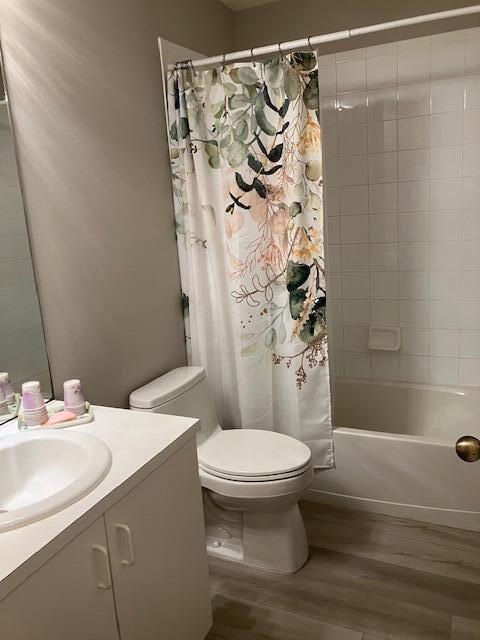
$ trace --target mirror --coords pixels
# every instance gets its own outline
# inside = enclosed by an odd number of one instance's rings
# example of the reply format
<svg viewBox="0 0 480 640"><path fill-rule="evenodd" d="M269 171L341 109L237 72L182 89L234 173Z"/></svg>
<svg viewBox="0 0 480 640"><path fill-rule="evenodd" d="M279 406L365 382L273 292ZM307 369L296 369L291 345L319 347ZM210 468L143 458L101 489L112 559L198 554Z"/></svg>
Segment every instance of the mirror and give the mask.
<svg viewBox="0 0 480 640"><path fill-rule="evenodd" d="M18 411L18 396L23 382L30 380L40 380L43 395L49 400L52 396L52 386L33 268L19 176L17 168L14 143L2 66L0 65L0 372L7 372L14 394L6 393L9 389L5 382L6 376L0 373L0 424L14 418Z"/></svg>

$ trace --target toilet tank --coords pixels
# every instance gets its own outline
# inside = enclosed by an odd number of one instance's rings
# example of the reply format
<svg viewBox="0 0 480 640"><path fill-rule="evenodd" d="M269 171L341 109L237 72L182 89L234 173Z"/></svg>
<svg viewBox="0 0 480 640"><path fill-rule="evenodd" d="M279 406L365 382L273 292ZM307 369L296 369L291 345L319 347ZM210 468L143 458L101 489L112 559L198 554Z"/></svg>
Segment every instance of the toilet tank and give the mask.
<svg viewBox="0 0 480 640"><path fill-rule="evenodd" d="M214 400L207 381L205 371L202 367L192 366L184 366L173 370L132 392L129 399L130 409L151 412L198 418L201 420L201 427L197 437L198 445L216 430L220 429Z"/></svg>

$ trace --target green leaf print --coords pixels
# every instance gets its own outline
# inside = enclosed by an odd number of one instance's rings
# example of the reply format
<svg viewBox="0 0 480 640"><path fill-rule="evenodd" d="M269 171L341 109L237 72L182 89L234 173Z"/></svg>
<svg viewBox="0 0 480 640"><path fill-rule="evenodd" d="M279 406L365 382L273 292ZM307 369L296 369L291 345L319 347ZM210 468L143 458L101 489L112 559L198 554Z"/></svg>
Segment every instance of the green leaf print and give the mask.
<svg viewBox="0 0 480 640"><path fill-rule="evenodd" d="M284 82L285 92L290 101L295 100L298 96L300 92L301 86L299 76L296 72L291 69L289 69L284 78Z"/></svg>
<svg viewBox="0 0 480 640"><path fill-rule="evenodd" d="M303 310L304 304L306 297L306 291L303 289L297 289L290 292L289 301L289 306L291 317L295 320L299 318Z"/></svg>
<svg viewBox="0 0 480 640"><path fill-rule="evenodd" d="M289 261L287 268L287 273L286 277L287 283L287 288L289 292L293 291L298 288L307 281L308 277L309 277L311 268L308 265Z"/></svg>
<svg viewBox="0 0 480 640"><path fill-rule="evenodd" d="M266 198L267 194L267 191L265 185L257 178L255 178L253 182L253 186L261 198Z"/></svg>
<svg viewBox="0 0 480 640"><path fill-rule="evenodd" d="M303 93L303 100L307 108L314 110L318 108L319 104L319 97L318 82L317 78L310 79L309 83L306 87Z"/></svg>
<svg viewBox="0 0 480 640"><path fill-rule="evenodd" d="M205 144L205 150L208 156L208 161L210 166L214 169L218 169L220 166L220 157L217 142L215 141L210 141Z"/></svg>
<svg viewBox="0 0 480 640"><path fill-rule="evenodd" d="M268 154L268 159L272 162L278 162L280 159L282 155L283 149L283 143L281 143L273 147L273 148Z"/></svg>
<svg viewBox="0 0 480 640"><path fill-rule="evenodd" d="M255 114L257 123L261 130L269 136L274 136L278 129L269 122L261 105L257 105L255 108Z"/></svg>
<svg viewBox="0 0 480 640"><path fill-rule="evenodd" d="M248 154L248 164L251 169L257 173L261 171L263 166L261 162L257 160L253 154Z"/></svg>
<svg viewBox="0 0 480 640"><path fill-rule="evenodd" d="M254 185L253 184L249 184L244 181L241 175L237 172L236 171L235 176L237 184L241 190L245 192L249 192L253 189Z"/></svg>
<svg viewBox="0 0 480 640"><path fill-rule="evenodd" d="M240 67L238 70L238 79L243 83L247 85L251 85L256 83L258 79L256 72L253 68L249 67Z"/></svg>

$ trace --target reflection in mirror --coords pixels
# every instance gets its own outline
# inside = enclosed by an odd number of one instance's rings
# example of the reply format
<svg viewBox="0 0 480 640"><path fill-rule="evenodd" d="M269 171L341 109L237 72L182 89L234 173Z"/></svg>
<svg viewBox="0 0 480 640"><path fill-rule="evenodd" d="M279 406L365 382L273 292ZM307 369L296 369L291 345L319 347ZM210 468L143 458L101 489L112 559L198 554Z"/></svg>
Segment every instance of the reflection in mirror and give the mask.
<svg viewBox="0 0 480 640"><path fill-rule="evenodd" d="M21 390L21 384L28 380L39 380L45 397L52 398L52 388L43 330L28 238L26 222L16 161L13 135L10 123L7 97L2 73L0 73L0 424L14 417L18 410L18 394Z"/></svg>

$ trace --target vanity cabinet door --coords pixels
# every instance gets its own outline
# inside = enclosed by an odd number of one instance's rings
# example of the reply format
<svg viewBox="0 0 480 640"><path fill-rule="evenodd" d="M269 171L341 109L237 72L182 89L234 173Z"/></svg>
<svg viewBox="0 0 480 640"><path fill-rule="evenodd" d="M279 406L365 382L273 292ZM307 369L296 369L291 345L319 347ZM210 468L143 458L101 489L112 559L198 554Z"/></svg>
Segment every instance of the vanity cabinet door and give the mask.
<svg viewBox="0 0 480 640"><path fill-rule="evenodd" d="M193 439L178 451L105 514L120 635L122 640L203 640L212 624L208 568L206 552L204 524L195 440Z"/></svg>
<svg viewBox="0 0 480 640"><path fill-rule="evenodd" d="M104 521L100 518L80 534L0 602L0 640L119 640L108 564L108 557Z"/></svg>

